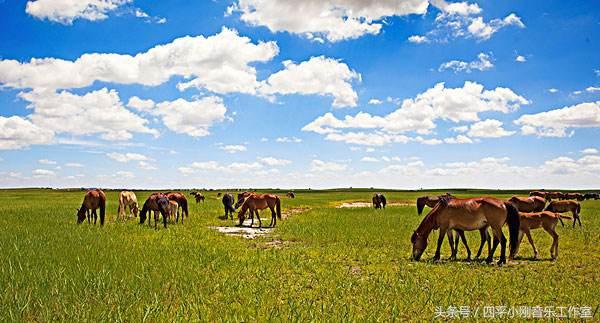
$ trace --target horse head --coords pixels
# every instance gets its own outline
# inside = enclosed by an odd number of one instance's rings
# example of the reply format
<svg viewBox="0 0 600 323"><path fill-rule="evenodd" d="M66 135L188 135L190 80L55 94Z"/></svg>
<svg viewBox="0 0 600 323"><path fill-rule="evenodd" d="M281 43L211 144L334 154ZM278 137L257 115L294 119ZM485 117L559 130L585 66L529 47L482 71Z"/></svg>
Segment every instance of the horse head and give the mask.
<svg viewBox="0 0 600 323"><path fill-rule="evenodd" d="M427 247L427 236L416 231L414 231L412 236L411 237L411 242L413 246L412 256L413 260L418 261Z"/></svg>
<svg viewBox="0 0 600 323"><path fill-rule="evenodd" d="M79 209L76 208L77 212L77 224L80 224L85 220L86 216L86 211L84 207L82 207Z"/></svg>

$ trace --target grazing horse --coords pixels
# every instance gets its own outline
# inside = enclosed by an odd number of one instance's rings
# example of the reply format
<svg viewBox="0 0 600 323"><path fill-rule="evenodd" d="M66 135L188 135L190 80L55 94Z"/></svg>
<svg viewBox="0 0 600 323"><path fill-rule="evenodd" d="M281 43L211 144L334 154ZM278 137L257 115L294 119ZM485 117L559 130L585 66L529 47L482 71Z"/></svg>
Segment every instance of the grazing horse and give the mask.
<svg viewBox="0 0 600 323"><path fill-rule="evenodd" d="M592 199L596 200L600 199L600 194L598 193L585 193L584 196L584 200L590 200Z"/></svg>
<svg viewBox="0 0 600 323"><path fill-rule="evenodd" d="M100 208L100 225L103 226L105 217L106 198L105 194L102 190L98 189L93 189L87 191L84 197L81 207L77 211L77 224L81 224L85 219L87 213L88 220L88 224L90 224L92 214L94 217L94 225L97 221L97 215L96 210Z"/></svg>
<svg viewBox="0 0 600 323"><path fill-rule="evenodd" d="M191 192L190 195L194 196L196 203L199 203L201 200L204 204L205 198L206 197L202 194L198 192Z"/></svg>
<svg viewBox="0 0 600 323"><path fill-rule="evenodd" d="M560 200L572 200L583 201L584 199L584 195L579 193L564 193L563 196L560 197Z"/></svg>
<svg viewBox="0 0 600 323"><path fill-rule="evenodd" d="M489 264L493 259L493 255L499 242L501 246L501 252L498 264L505 264L506 239L502 231L502 226L508 222L510 237L510 250L509 259L513 258L518 242L519 218L518 211L513 204L496 198L486 197L481 198L455 199L441 198L439 202L425 217L413 234L411 240L413 247L413 260L419 260L427 245L427 238L434 229L440 229L434 260L440 260L440 249L445 236L448 236L453 255L455 253L453 240L452 229L467 231L479 230L490 225L494 238L494 243L486 260Z"/></svg>
<svg viewBox="0 0 600 323"><path fill-rule="evenodd" d="M136 217L138 216L139 207L135 193L130 191L121 191L119 194L119 203L117 215L117 220L120 218L125 219L126 208L129 208L129 218Z"/></svg>
<svg viewBox="0 0 600 323"><path fill-rule="evenodd" d="M234 204L234 196L230 193L225 193L224 195L223 193L222 201L224 208L225 213L225 217L226 219L230 216L233 221L233 215L235 211Z"/></svg>
<svg viewBox="0 0 600 323"><path fill-rule="evenodd" d="M240 227L243 223L244 217L245 212L249 209L252 220L251 227L253 224L253 218L252 214L256 214L259 221L259 228L262 227L262 222L258 214L258 210L266 209L268 207L271 211L272 216L270 226L275 227L277 221L275 217L281 219L281 209L280 200L278 196L273 194L256 194L254 193L245 198L241 206L241 209L238 213L239 223Z"/></svg>
<svg viewBox="0 0 600 323"><path fill-rule="evenodd" d="M294 192L288 192L287 194L286 192L286 196L290 198L295 198L295 196Z"/></svg>
<svg viewBox="0 0 600 323"><path fill-rule="evenodd" d="M186 216L184 217L189 217L188 208L188 203L186 198L185 195L179 192L167 192L165 194L168 200L177 202L180 208L181 206L182 210L182 220L184 215Z"/></svg>
<svg viewBox="0 0 600 323"><path fill-rule="evenodd" d="M517 209L521 212L539 212L543 211L546 203L546 200L543 198L538 196L522 197L512 196L508 201L514 204Z"/></svg>
<svg viewBox="0 0 600 323"><path fill-rule="evenodd" d="M179 214L179 205L176 201L170 200L169 199L168 217L173 219L176 223L178 222ZM184 220L184 219L182 214L182 225Z"/></svg>
<svg viewBox="0 0 600 323"><path fill-rule="evenodd" d="M451 193L445 193L445 194L438 196L424 196L417 198L416 204L417 206L418 215L421 215L425 206L432 208L439 202L441 198L445 197L451 199L455 197L450 194Z"/></svg>
<svg viewBox="0 0 600 323"><path fill-rule="evenodd" d="M574 220L573 225L573 228L578 221L581 228L581 223L579 215L581 211L581 207L579 202L570 200L563 200L561 201L553 201L549 203L545 210L551 212L560 213L571 212ZM562 220L559 217L559 219L562 224Z"/></svg>
<svg viewBox="0 0 600 323"><path fill-rule="evenodd" d="M159 218L159 211L163 218L164 228L167 228L167 219L169 215L169 208L170 204L169 200L165 194L161 193L152 193L147 199L144 204L140 213L140 224L144 223L146 219L146 214L150 211L154 211L154 219L155 229L157 229L157 222ZM149 220L148 220L150 225L150 218Z"/></svg>
<svg viewBox="0 0 600 323"><path fill-rule="evenodd" d="M546 200L548 192L542 191L531 191L529 194L530 197L535 196L541 197L542 198Z"/></svg>
<svg viewBox="0 0 600 323"><path fill-rule="evenodd" d="M546 199L547 201L551 201L553 199L560 199L563 195L563 193L559 192L548 192L546 195Z"/></svg>
<svg viewBox="0 0 600 323"><path fill-rule="evenodd" d="M520 219L519 246L524 235L526 235L534 251L534 258L538 258L538 252L534 244L530 231L533 229L542 228L552 236L553 242L550 250L551 258L555 260L558 256L558 239L559 237L555 229L559 219L561 218L570 219L570 217L561 215L562 214L546 211L531 213L527 213L519 212ZM518 247L514 255L516 256L518 252Z"/></svg>
<svg viewBox="0 0 600 323"><path fill-rule="evenodd" d="M254 192L246 191L237 194L237 200L234 207L237 209L243 204L246 198L253 194L255 194Z"/></svg>
<svg viewBox="0 0 600 323"><path fill-rule="evenodd" d="M377 193L373 195L372 200L373 206L375 209L379 209L381 208L385 209L386 203L387 203L386 199L384 195L380 193Z"/></svg>

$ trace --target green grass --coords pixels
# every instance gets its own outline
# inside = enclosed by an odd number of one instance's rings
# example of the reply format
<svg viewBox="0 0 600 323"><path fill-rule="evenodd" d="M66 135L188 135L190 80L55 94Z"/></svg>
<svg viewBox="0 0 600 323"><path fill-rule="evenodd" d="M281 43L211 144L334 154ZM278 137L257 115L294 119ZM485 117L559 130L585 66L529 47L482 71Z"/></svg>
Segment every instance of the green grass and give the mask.
<svg viewBox="0 0 600 323"><path fill-rule="evenodd" d="M550 236L537 229L533 235L542 260L528 260L532 255L531 247L525 242L521 247L521 258L503 267L476 262L448 261L450 253L447 241L443 245L441 263L431 263L437 231L433 233L422 261L414 262L409 259L411 251L410 236L421 220L414 207L391 207L383 211L368 209L336 209L334 205L354 201L368 201L373 193L368 190L297 191L297 199L283 199L283 212L292 208L309 208L305 212L280 221L272 236L249 240L224 235L207 228L212 225L234 225L231 221L220 220L223 210L215 192L207 192L206 204L191 204L191 218L183 225L173 225L157 231L134 221L115 223L117 192L108 191L107 224L103 227L76 223L75 208L81 204L83 191L31 190L1 190L0 198L0 321L34 320L39 321L135 321L226 320L230 321L381 320L432 319L436 306L462 306L481 307L491 305L526 306L591 306L596 320L600 319L598 308L600 304L600 201L584 201L582 209L583 228L559 227L560 255L557 261L549 261ZM424 192L386 192L390 202L411 202ZM507 197L515 193L506 191L465 191L456 192L459 197L483 195ZM479 245L479 233L474 231L467 236L473 250ZM138 200L143 201L151 192L137 192ZM283 241L279 248L269 247L272 240ZM461 245L458 257L465 258L465 252ZM261 214L269 222L267 212Z"/></svg>

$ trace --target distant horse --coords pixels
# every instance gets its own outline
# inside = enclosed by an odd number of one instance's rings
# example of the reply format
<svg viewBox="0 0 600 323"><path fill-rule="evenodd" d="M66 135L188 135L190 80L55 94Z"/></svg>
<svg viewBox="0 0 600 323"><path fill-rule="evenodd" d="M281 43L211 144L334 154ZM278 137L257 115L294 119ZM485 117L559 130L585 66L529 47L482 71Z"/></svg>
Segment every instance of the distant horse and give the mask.
<svg viewBox="0 0 600 323"><path fill-rule="evenodd" d="M498 264L506 263L505 251L506 247L506 239L502 231L503 223L508 223L510 238L510 250L509 259L513 258L518 242L519 218L518 211L513 204L496 198L486 197L479 198L457 199L441 198L434 208L426 215L411 237L411 241L413 245L413 260L419 260L427 245L427 238L434 229L440 229L434 260L439 260L441 246L445 236L448 235L452 253L455 254L452 230L457 229L468 231L479 230L490 225L494 238L494 243L486 261L491 262L499 242L501 246L501 252Z"/></svg>
<svg viewBox="0 0 600 323"><path fill-rule="evenodd" d="M579 215L581 211L581 206L579 202L571 200L563 200L561 201L553 201L549 203L545 210L551 212L560 213L571 212L574 220L573 225L573 228L578 221L581 228L581 223ZM562 224L562 219L561 222Z"/></svg>
<svg viewBox="0 0 600 323"><path fill-rule="evenodd" d="M168 192L164 194L166 195L168 200L174 201L178 203L179 207L183 208L182 209L182 220L184 215L186 216L184 217L189 217L188 208L188 203L186 198L185 195L179 192Z"/></svg>
<svg viewBox="0 0 600 323"><path fill-rule="evenodd" d="M455 197L449 193L445 193L445 194L437 196L424 196L417 198L416 204L418 213L418 215L421 215L425 206L432 208L439 202L442 197L450 198L451 199Z"/></svg>
<svg viewBox="0 0 600 323"><path fill-rule="evenodd" d="M128 207L129 209L129 218L138 217L139 207L135 193L130 191L121 191L119 194L119 203L117 215L117 220L120 218L125 219L125 214Z"/></svg>
<svg viewBox="0 0 600 323"><path fill-rule="evenodd" d="M93 189L87 191L85 195L81 207L77 211L77 223L80 224L85 220L87 213L88 223L89 225L91 221L91 216L94 216L94 225L97 221L97 215L96 210L100 208L100 225L103 226L105 217L106 198L105 194L102 190L98 189Z"/></svg>
<svg viewBox="0 0 600 323"><path fill-rule="evenodd" d="M572 200L583 201L584 199L584 195L579 193L564 193L560 198L560 200Z"/></svg>
<svg viewBox="0 0 600 323"><path fill-rule="evenodd" d="M190 195L194 196L196 203L199 203L200 201L204 203L205 199L205 196L202 194L198 192L191 192Z"/></svg>
<svg viewBox="0 0 600 323"><path fill-rule="evenodd" d="M561 215L562 214L546 211L531 213L519 213L520 219L519 242L519 246L524 235L526 235L534 251L534 258L538 258L538 252L534 244L530 231L533 229L542 228L552 236L553 242L550 250L551 258L555 260L558 256L558 239L559 237L555 229L559 219L562 218L567 219L571 219L570 217ZM518 252L518 246L515 255L516 256Z"/></svg>
<svg viewBox="0 0 600 323"><path fill-rule="evenodd" d="M596 200L600 199L600 194L598 193L585 193L584 195L584 199L586 200L590 200L592 199Z"/></svg>
<svg viewBox="0 0 600 323"><path fill-rule="evenodd" d="M168 216L169 218L173 218L174 222L178 223L179 213L179 205L176 201L170 200L169 201ZM182 214L182 225L184 220L184 219Z"/></svg>
<svg viewBox="0 0 600 323"><path fill-rule="evenodd" d="M373 206L375 209L379 209L381 208L385 209L386 203L387 203L386 199L384 195L380 193L377 193L373 195L372 200Z"/></svg>
<svg viewBox="0 0 600 323"><path fill-rule="evenodd" d="M551 201L553 199L561 199L563 197L563 193L561 192L547 192L546 196L546 200L549 201Z"/></svg>
<svg viewBox="0 0 600 323"><path fill-rule="evenodd" d="M220 191L218 194L217 192L217 197L221 197L222 195L222 194Z"/></svg>
<svg viewBox="0 0 600 323"><path fill-rule="evenodd" d="M545 206L546 202L544 198L538 196L522 197L513 196L509 200L509 202L513 203L517 209L521 212L539 212L543 211Z"/></svg>
<svg viewBox="0 0 600 323"><path fill-rule="evenodd" d="M271 220L270 227L276 227L277 218L281 219L281 208L280 201L279 197L273 194L252 194L245 198L245 199L238 214L239 221L239 225L243 225L244 216L247 210L249 210L251 215L255 212L259 221L259 227L262 227L262 222L257 212L259 210L265 209L268 207L271 211ZM252 221L251 227L253 224L253 216Z"/></svg>
<svg viewBox="0 0 600 323"><path fill-rule="evenodd" d="M235 211L234 205L235 199L234 201L234 196L230 193L224 193L222 199L222 203L224 207L225 214L225 218L231 217L232 221L233 219L233 215Z"/></svg>
<svg viewBox="0 0 600 323"><path fill-rule="evenodd" d="M286 192L286 196L290 198L295 198L295 196L294 192L288 192L287 194Z"/></svg>
<svg viewBox="0 0 600 323"><path fill-rule="evenodd" d="M140 224L144 223L146 219L146 214L150 211L154 211L154 219L155 229L157 229L157 222L159 218L159 211L163 218L164 228L167 228L167 219L169 215L169 208L170 204L169 200L165 194L159 193L152 193L147 199L144 204L140 213ZM150 218L149 223L150 225Z"/></svg>
<svg viewBox="0 0 600 323"><path fill-rule="evenodd" d="M529 194L529 196L536 196L540 197L544 199L546 199L548 192L542 191L531 191Z"/></svg>

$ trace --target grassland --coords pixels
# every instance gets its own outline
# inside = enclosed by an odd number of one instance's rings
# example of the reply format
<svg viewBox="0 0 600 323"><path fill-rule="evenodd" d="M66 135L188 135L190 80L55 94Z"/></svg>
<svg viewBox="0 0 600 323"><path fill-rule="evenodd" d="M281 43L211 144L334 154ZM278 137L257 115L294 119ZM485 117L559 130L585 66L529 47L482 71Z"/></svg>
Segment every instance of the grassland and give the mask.
<svg viewBox="0 0 600 323"><path fill-rule="evenodd" d="M448 261L449 249L445 242L441 262L431 262L436 232L430 238L430 245L421 262L410 261L410 235L421 220L413 206L388 207L384 212L371 209L336 209L341 202L369 201L371 190L297 191L297 199L283 199L283 212L303 209L280 222L271 236L250 240L225 235L207 228L212 225L234 225L231 221L221 220L222 208L215 192L208 192L206 204L191 204L191 218L183 225L173 225L157 231L135 221L115 222L118 192L108 191L108 223L104 226L76 225L75 208L79 206L83 195L82 191L36 190L0 190L0 321L36 320L87 321L216 321L394 320L432 320L436 306L461 306L591 306L595 320L599 320L600 290L600 201L583 201L582 228L559 227L560 255L557 261L549 261L550 236L540 230L533 233L542 260L527 259L532 255L531 247L525 243L521 248L521 258L503 267L476 262ZM397 192L386 192L389 202L413 202L416 196L435 192ZM493 195L506 198L515 192L462 191L457 196ZM479 233L468 233L472 249L478 245ZM143 201L151 192L137 192L138 199ZM464 247L458 255L465 258Z"/></svg>

